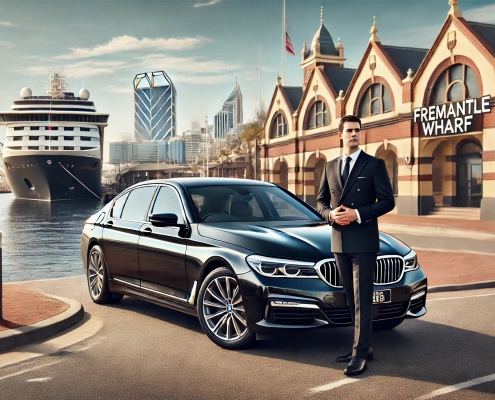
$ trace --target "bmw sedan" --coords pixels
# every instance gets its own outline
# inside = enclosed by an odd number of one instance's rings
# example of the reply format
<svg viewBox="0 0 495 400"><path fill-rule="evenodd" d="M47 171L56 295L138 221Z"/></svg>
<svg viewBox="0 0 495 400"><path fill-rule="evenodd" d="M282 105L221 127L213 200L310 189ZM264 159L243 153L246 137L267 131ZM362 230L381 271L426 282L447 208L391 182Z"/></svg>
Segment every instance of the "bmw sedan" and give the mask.
<svg viewBox="0 0 495 400"><path fill-rule="evenodd" d="M117 302L127 295L197 316L206 335L217 345L231 349L246 348L270 334L291 330L353 325L334 257L330 250L331 228L314 209L291 193L274 184L252 180L221 178L179 178L142 182L126 189L84 223L81 250L90 295L93 301L100 304ZM427 279L418 262L415 252L402 242L386 234L380 233L380 248L374 273L373 322L375 329L391 329L408 317L420 317L426 313Z"/></svg>

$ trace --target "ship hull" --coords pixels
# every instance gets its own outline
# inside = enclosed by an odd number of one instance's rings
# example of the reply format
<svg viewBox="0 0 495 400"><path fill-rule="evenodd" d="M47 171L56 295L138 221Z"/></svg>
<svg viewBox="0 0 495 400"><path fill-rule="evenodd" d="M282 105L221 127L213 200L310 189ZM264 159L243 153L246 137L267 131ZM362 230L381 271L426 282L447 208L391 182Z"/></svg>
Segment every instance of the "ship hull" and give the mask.
<svg viewBox="0 0 495 400"><path fill-rule="evenodd" d="M91 157L49 154L51 155L24 155L4 157L3 162L9 166L3 169L13 194L16 198L46 201L66 200L101 197L101 175L102 169L101 160Z"/></svg>

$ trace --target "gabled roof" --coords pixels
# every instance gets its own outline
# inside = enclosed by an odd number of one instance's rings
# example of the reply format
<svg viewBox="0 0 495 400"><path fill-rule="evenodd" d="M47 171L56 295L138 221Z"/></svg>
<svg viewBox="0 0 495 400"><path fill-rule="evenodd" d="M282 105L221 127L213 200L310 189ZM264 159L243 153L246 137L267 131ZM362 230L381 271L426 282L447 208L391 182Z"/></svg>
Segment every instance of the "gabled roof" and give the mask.
<svg viewBox="0 0 495 400"><path fill-rule="evenodd" d="M337 95L341 89L346 93L350 83L357 69L342 68L336 67L325 67L324 72Z"/></svg>
<svg viewBox="0 0 495 400"><path fill-rule="evenodd" d="M417 71L428 51L428 49L405 47L390 46L386 45L382 45L382 47L390 58L395 64L397 67L397 69L400 74L402 79L406 78L408 69L411 68L415 72Z"/></svg>
<svg viewBox="0 0 495 400"><path fill-rule="evenodd" d="M303 93L302 87L291 87L285 86L287 87L280 86L280 88L285 94L291 106L293 111L298 109L299 104L301 100Z"/></svg>
<svg viewBox="0 0 495 400"><path fill-rule="evenodd" d="M495 51L495 25L468 21L469 25L488 43Z"/></svg>

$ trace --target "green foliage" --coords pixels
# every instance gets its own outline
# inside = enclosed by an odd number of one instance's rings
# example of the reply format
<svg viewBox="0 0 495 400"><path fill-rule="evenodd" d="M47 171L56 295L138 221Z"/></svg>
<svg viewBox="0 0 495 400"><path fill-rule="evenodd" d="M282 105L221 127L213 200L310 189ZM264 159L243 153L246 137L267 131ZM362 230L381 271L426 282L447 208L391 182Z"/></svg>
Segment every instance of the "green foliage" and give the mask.
<svg viewBox="0 0 495 400"><path fill-rule="evenodd" d="M251 122L245 125L245 127L239 136L242 141L246 143L249 142L254 139L261 134L263 130L262 126L260 126L258 122Z"/></svg>

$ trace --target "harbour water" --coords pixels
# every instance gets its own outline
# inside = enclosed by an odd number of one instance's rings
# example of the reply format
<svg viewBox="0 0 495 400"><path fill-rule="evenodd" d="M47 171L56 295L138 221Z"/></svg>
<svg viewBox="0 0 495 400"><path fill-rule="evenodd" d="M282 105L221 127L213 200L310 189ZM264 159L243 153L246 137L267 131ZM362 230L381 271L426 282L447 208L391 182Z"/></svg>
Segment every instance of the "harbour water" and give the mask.
<svg viewBox="0 0 495 400"><path fill-rule="evenodd" d="M3 282L8 282L58 278L75 276L84 274L84 270L81 257L80 244L83 222L91 215L103 206L100 200L86 200L58 201L52 202L15 199L11 193L0 193L0 231L2 235L2 256Z"/></svg>

